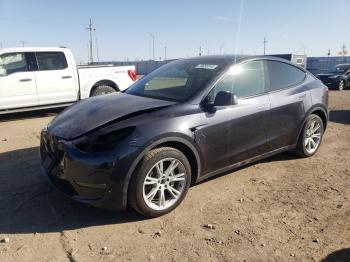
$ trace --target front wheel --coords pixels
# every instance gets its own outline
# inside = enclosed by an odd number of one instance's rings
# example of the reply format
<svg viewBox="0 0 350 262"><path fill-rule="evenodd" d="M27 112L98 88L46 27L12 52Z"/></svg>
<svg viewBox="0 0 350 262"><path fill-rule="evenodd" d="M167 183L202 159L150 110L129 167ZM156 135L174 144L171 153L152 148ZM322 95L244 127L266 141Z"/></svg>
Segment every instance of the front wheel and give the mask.
<svg viewBox="0 0 350 262"><path fill-rule="evenodd" d="M300 135L296 150L297 154L302 157L309 157L315 154L319 148L320 145L322 141L324 130L324 126L322 120L319 116L312 114L308 117L308 118Z"/></svg>
<svg viewBox="0 0 350 262"><path fill-rule="evenodd" d="M164 147L151 150L143 159L132 179L130 191L130 203L133 208L146 217L155 217L160 216L169 212L176 208L182 201L187 193L191 179L191 169L187 158L182 152L174 148L168 147Z"/></svg>

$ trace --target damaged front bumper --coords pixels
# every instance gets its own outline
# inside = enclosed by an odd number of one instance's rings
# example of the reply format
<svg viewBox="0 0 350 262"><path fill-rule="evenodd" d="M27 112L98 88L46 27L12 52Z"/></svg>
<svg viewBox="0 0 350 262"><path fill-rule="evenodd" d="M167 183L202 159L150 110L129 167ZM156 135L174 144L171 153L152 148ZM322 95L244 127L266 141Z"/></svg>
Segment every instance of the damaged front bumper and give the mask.
<svg viewBox="0 0 350 262"><path fill-rule="evenodd" d="M125 195L123 192L123 176L118 169L118 156L109 152L87 153L79 151L72 142L61 140L50 134L47 130L43 130L41 134L40 154L42 166L48 179L54 187L67 196L75 200L82 202L101 208L117 210L125 209Z"/></svg>

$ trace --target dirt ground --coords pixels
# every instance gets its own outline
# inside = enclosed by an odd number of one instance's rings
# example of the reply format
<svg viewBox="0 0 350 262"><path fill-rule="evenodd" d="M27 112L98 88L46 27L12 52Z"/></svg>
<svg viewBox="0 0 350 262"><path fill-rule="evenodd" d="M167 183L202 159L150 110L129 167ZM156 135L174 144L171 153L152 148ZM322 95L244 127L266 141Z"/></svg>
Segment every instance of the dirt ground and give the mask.
<svg viewBox="0 0 350 262"><path fill-rule="evenodd" d="M39 132L58 111L16 114L9 116L0 116L0 239L10 238L8 243L0 243L0 261L7 261L222 261L350 261L350 91L332 91L330 95L330 122L320 150L313 158L301 159L289 153L285 153L210 180L192 187L183 203L172 213L156 219L145 219L133 211L115 212L100 210L69 200L50 188L41 172L38 154ZM213 224L211 229L205 228L206 224Z"/></svg>

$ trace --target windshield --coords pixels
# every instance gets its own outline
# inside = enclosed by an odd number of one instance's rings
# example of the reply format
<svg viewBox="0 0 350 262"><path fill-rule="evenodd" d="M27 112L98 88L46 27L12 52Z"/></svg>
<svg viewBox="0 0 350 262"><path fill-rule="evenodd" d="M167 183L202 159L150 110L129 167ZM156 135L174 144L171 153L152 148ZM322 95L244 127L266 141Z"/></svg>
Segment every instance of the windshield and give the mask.
<svg viewBox="0 0 350 262"><path fill-rule="evenodd" d="M146 76L137 82L124 92L124 93L172 101L181 102L186 101L199 91L206 87L209 82L217 76L219 72L224 68L228 61L209 59L211 60L196 59L194 60L179 60L165 65Z"/></svg>

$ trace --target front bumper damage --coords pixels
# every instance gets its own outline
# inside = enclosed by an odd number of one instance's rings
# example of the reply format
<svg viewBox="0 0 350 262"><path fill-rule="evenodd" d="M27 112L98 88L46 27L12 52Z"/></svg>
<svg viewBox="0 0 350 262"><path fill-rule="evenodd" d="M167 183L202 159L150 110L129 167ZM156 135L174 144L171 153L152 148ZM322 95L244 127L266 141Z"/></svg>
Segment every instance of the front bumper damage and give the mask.
<svg viewBox="0 0 350 262"><path fill-rule="evenodd" d="M110 153L87 153L79 151L71 142L62 140L50 134L47 130L43 130L41 134L40 153L42 166L47 178L53 186L65 195L75 200L101 208L117 210L125 209L125 204L123 190L123 181L122 177L117 171L118 156Z"/></svg>

